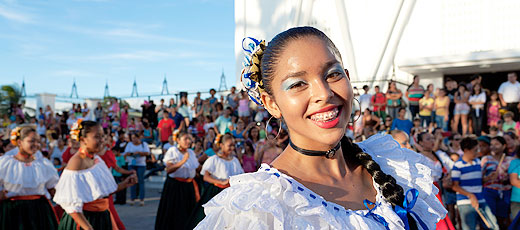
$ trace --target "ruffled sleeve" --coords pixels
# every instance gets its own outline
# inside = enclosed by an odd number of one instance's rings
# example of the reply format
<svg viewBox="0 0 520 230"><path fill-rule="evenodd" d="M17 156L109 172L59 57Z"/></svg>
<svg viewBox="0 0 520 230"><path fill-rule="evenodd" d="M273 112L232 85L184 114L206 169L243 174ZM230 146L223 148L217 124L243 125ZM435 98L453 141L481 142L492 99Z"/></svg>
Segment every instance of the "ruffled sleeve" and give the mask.
<svg viewBox="0 0 520 230"><path fill-rule="evenodd" d="M175 147L170 147L165 154L164 159L163 157L163 162L170 163L174 164L182 160L182 158L179 158L178 149Z"/></svg>
<svg viewBox="0 0 520 230"><path fill-rule="evenodd" d="M8 191L8 196L29 195L45 195L50 197L46 189L54 188L58 180L58 174L55 168L50 161L45 158L38 158L30 163L24 163L17 160L12 156L4 156L0 158L0 189Z"/></svg>
<svg viewBox="0 0 520 230"><path fill-rule="evenodd" d="M216 169L215 170L216 166L215 163L217 155L216 155L209 157L204 163L199 174L204 175L206 171L210 173L210 174L214 174Z"/></svg>
<svg viewBox="0 0 520 230"><path fill-rule="evenodd" d="M56 187L56 192L53 200L63 208L68 213L82 213L83 204L105 197L116 191L117 185L112 175L103 161L97 156L96 157L97 163L92 167L88 169L75 171L65 169L62 174Z"/></svg>
<svg viewBox="0 0 520 230"><path fill-rule="evenodd" d="M433 184L433 180L431 174L431 170L428 166L429 164L428 159L422 155L408 149L400 148L399 144L389 135L378 134L371 137L365 141L358 144L361 149L372 156L372 157L380 166L383 172L393 176L396 180L398 184L402 186L405 192L411 189L417 189L419 193L417 201L412 209L428 227L433 228L439 220L445 217L447 212L436 196L438 190Z"/></svg>

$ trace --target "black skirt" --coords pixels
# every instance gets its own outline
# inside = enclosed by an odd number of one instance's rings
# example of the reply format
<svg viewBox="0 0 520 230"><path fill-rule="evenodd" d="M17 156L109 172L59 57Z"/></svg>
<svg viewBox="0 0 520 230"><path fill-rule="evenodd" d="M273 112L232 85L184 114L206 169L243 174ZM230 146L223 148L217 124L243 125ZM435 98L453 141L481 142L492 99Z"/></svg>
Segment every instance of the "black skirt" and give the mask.
<svg viewBox="0 0 520 230"><path fill-rule="evenodd" d="M98 212L87 211L83 210L83 214L92 227L96 230L112 230L112 223L109 210ZM68 213L64 213L60 221L58 230L76 230L77 226L73 218Z"/></svg>
<svg viewBox="0 0 520 230"><path fill-rule="evenodd" d="M202 206L212 199L215 196L225 189L221 188L220 188L212 184L205 183L208 185L204 187L204 192L201 196L201 198L194 209L189 219L188 225L187 228L190 229L194 229L198 224L201 221L205 218L204 208Z"/></svg>
<svg viewBox="0 0 520 230"><path fill-rule="evenodd" d="M32 200L15 200L17 201L5 200L0 203L0 229L8 229L27 230L31 229L54 230L59 226L54 212L48 200L43 195L40 199Z"/></svg>
<svg viewBox="0 0 520 230"><path fill-rule="evenodd" d="M195 192L194 187L192 182L182 182L168 176L167 177L163 189L156 217L155 228L156 230L171 229L185 229L191 213L195 207L196 203Z"/></svg>

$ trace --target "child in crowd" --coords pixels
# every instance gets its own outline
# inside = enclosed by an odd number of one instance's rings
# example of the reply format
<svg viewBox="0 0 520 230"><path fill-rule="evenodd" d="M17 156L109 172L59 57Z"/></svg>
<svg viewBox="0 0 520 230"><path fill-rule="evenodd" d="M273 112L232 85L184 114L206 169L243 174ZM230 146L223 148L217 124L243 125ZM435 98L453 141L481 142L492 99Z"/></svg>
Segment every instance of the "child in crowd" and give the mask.
<svg viewBox="0 0 520 230"><path fill-rule="evenodd" d="M461 219L461 225L463 230L472 230L476 229L477 221L481 221L480 215L484 216L492 229L498 229L497 221L490 208L485 201L483 192L481 161L477 158L478 152L478 141L470 137L465 137L460 144L464 153L461 158L454 165L451 173L453 184L452 189L457 192L457 204Z"/></svg>
<svg viewBox="0 0 520 230"><path fill-rule="evenodd" d="M502 131L505 132L512 131L516 133L516 129L518 125L519 124L515 121L514 120L514 113L509 111L510 112L506 112L503 117L504 119L504 121L502 125Z"/></svg>
<svg viewBox="0 0 520 230"><path fill-rule="evenodd" d="M498 99L498 93L495 91L493 91L490 96L491 101L489 102L488 107L488 113L487 111L488 117L488 123L487 121L488 126L492 127L496 127L498 124L499 119L500 121L500 111L499 113L500 106L500 102Z"/></svg>

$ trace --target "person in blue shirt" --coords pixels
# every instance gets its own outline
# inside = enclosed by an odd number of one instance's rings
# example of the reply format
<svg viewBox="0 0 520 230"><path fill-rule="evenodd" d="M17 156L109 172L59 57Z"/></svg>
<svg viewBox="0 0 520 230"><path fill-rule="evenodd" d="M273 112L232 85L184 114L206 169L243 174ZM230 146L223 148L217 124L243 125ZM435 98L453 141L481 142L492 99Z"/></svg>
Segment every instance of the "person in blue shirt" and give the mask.
<svg viewBox="0 0 520 230"><path fill-rule="evenodd" d="M471 230L476 229L477 221L483 222L477 210L480 212L489 224L491 229L499 229L496 218L493 214L490 208L486 203L483 193L482 172L480 159L478 159L478 142L475 138L467 137L461 141L461 147L464 153L462 157L454 164L451 173L453 184L452 188L457 194L457 204L461 219L461 225L463 230Z"/></svg>
<svg viewBox="0 0 520 230"><path fill-rule="evenodd" d="M409 135L410 135L411 130L413 127L413 123L409 120L405 118L406 112L406 108L400 108L398 113L398 117L394 119L392 123L391 130L395 130L396 129L401 130L405 132Z"/></svg>

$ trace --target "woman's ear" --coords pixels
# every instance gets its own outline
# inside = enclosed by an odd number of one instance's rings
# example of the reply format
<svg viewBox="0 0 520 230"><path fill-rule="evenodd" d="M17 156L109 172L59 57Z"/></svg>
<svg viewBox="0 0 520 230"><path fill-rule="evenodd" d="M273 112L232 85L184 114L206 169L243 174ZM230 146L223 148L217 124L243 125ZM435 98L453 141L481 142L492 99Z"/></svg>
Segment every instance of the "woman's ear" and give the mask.
<svg viewBox="0 0 520 230"><path fill-rule="evenodd" d="M265 109L273 116L276 118L280 118L281 116L281 112L273 97L268 94L269 93L263 92L262 92L260 97Z"/></svg>
<svg viewBox="0 0 520 230"><path fill-rule="evenodd" d="M349 81L350 79L350 77L348 69L345 68L344 70L348 79Z"/></svg>

